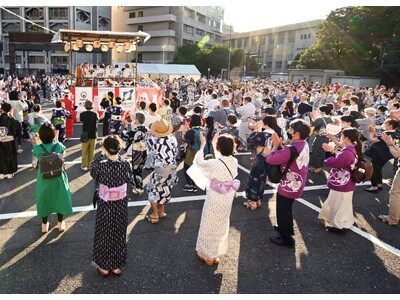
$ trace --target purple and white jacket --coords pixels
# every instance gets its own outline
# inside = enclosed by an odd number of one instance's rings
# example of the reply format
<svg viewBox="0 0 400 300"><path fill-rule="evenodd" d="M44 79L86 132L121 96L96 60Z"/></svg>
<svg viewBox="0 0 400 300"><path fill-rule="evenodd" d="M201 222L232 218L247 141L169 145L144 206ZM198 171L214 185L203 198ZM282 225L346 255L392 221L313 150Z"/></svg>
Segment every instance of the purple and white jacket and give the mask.
<svg viewBox="0 0 400 300"><path fill-rule="evenodd" d="M291 199L295 199L301 197L307 180L309 159L309 147L307 141L302 140L298 140L291 143L296 149L299 154L296 160L294 160L290 166L288 171L284 178L280 182L278 188L278 193L283 196ZM281 170L284 171L286 167L286 165L290 158L290 149L286 147L282 149L271 152L266 158L266 162L273 165L281 165Z"/></svg>
<svg viewBox="0 0 400 300"><path fill-rule="evenodd" d="M355 182L351 180L351 170L355 167L356 159L356 150L355 145L349 145L342 149L340 152L333 156L328 158L324 160L324 166L331 168L328 180L327 186L333 190L341 192L345 192L354 191L356 187Z"/></svg>

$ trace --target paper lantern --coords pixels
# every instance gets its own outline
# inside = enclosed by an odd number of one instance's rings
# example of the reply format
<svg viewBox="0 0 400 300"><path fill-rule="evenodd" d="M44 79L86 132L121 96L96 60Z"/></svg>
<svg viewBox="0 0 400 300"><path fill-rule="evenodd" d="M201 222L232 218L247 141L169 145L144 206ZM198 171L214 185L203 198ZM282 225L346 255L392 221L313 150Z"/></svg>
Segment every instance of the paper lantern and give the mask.
<svg viewBox="0 0 400 300"><path fill-rule="evenodd" d="M77 43L73 43L72 49L75 51L79 51L80 48L75 44Z"/></svg>
<svg viewBox="0 0 400 300"><path fill-rule="evenodd" d="M100 41L94 41L93 43L93 47L96 48L100 48L101 46L101 45Z"/></svg>
<svg viewBox="0 0 400 300"><path fill-rule="evenodd" d="M86 48L86 51L91 52L93 49L93 45L89 44L87 44L85 48Z"/></svg>
<svg viewBox="0 0 400 300"><path fill-rule="evenodd" d="M115 47L115 42L111 41L109 41L108 44L108 48L112 48Z"/></svg>
<svg viewBox="0 0 400 300"><path fill-rule="evenodd" d="M105 45L105 44L101 46L101 51L106 52L108 51L108 45Z"/></svg>
<svg viewBox="0 0 400 300"><path fill-rule="evenodd" d="M76 42L77 47L82 48L83 46L83 41L80 39L79 38Z"/></svg>
<svg viewBox="0 0 400 300"><path fill-rule="evenodd" d="M120 53L122 52L124 48L123 45L118 45L117 48L117 52Z"/></svg>
<svg viewBox="0 0 400 300"><path fill-rule="evenodd" d="M70 43L66 43L64 46L64 50L65 52L69 52L71 50L71 46Z"/></svg>

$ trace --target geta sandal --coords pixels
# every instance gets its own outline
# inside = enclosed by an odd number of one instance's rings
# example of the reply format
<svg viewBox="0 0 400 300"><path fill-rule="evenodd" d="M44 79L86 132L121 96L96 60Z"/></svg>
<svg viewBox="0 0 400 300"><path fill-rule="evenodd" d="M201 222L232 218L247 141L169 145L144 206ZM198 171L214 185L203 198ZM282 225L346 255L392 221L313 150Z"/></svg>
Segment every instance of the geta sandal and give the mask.
<svg viewBox="0 0 400 300"><path fill-rule="evenodd" d="M253 201L249 200L247 201L246 201L242 204L247 208L253 210L255 210L261 206L261 202L260 200L258 201Z"/></svg>
<svg viewBox="0 0 400 300"><path fill-rule="evenodd" d="M117 276L120 276L122 272L121 269L115 269L110 271L112 272L112 273Z"/></svg>
<svg viewBox="0 0 400 300"><path fill-rule="evenodd" d="M167 215L166 213L162 213L164 214L159 214L159 219L165 218Z"/></svg>
<svg viewBox="0 0 400 300"><path fill-rule="evenodd" d="M150 223L155 224L159 222L159 218L150 217L152 216L150 215L146 215L146 218Z"/></svg>
<svg viewBox="0 0 400 300"><path fill-rule="evenodd" d="M213 265L215 260L211 259L209 259L204 256L198 252L197 251L197 255L200 259L200 260L204 261L206 265L211 266ZM219 263L219 260L218 261Z"/></svg>
<svg viewBox="0 0 400 300"><path fill-rule="evenodd" d="M92 265L96 267L99 271L100 273L103 277L107 277L109 275L110 271L100 268L95 262L92 262Z"/></svg>
<svg viewBox="0 0 400 300"><path fill-rule="evenodd" d="M399 222L397 222L390 220L390 219L389 215L379 215L378 218L383 222L388 224L389 225L394 226L399 224Z"/></svg>

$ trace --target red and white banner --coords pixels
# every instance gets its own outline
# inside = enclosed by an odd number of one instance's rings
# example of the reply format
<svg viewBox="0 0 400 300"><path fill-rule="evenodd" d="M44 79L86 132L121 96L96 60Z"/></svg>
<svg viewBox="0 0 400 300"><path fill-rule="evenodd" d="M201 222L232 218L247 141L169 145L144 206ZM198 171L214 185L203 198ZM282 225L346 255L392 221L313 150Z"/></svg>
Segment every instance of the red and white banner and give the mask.
<svg viewBox="0 0 400 300"><path fill-rule="evenodd" d="M100 107L101 100L106 97L109 91L114 92L114 98L118 96L121 97L123 111L129 111L133 112L137 110L139 102L142 100L146 101L148 104L152 103L156 103L158 107L162 107L163 97L162 99L163 91L150 87L141 87L137 88L133 87L106 87L102 88L90 87L70 87L70 98L75 101L75 106L76 104L78 114L81 112L86 110L84 106L86 100L92 100L94 108L93 111L97 111L101 117L104 110Z"/></svg>

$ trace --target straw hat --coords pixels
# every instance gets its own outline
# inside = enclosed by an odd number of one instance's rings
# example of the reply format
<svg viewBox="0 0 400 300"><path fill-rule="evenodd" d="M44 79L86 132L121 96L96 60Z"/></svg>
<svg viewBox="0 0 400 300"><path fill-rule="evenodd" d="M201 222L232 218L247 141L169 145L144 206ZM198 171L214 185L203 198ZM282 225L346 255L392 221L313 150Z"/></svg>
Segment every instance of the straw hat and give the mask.
<svg viewBox="0 0 400 300"><path fill-rule="evenodd" d="M156 121L151 124L151 129L153 136L158 137L163 137L168 136L172 133L173 129L172 124L163 119L161 119Z"/></svg>

